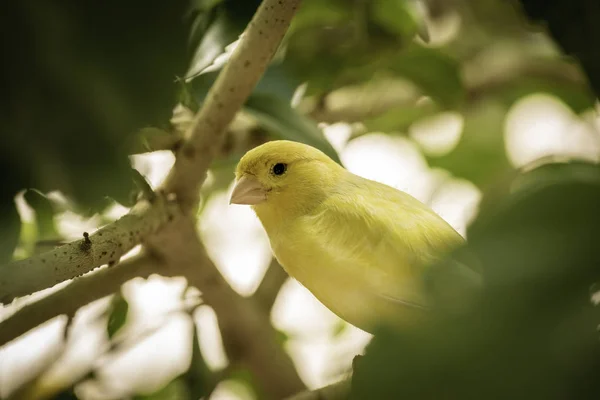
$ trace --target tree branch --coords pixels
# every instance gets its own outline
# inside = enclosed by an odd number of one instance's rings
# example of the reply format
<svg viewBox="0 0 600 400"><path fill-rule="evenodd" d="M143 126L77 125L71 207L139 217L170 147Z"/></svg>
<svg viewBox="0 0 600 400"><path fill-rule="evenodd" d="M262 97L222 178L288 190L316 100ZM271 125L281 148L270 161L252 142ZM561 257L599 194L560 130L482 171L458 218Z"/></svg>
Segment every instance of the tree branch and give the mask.
<svg viewBox="0 0 600 400"><path fill-rule="evenodd" d="M225 130L244 103L262 76L288 28L300 0L264 0L246 29L239 43L228 62L209 91L186 136L186 140L176 154L176 162L165 183L166 192L175 194L182 208L190 217L181 219L160 232L148 242L154 252L162 257L166 263L186 277L190 284L200 289L206 303L213 307L218 319L226 353L232 362L240 360L250 368L265 391L273 398L283 398L304 389L304 385L299 377L292 361L280 345L267 315L258 308L252 300L243 298L230 287L209 258L196 232L193 210L197 207L201 184L205 179L208 168L222 146Z"/></svg>
<svg viewBox="0 0 600 400"><path fill-rule="evenodd" d="M287 400L343 400L348 399L351 391L351 379L347 379L335 383L331 385L311 391L304 391L288 398Z"/></svg>
<svg viewBox="0 0 600 400"><path fill-rule="evenodd" d="M168 178L165 186L168 192L174 192L184 210L190 210L197 206L198 202L199 189L206 176L207 169L222 145L225 130L254 88L266 69L288 28L301 0L264 0L246 29L238 45L208 93L204 102L186 136L187 140L177 153L175 165Z"/></svg>
<svg viewBox="0 0 600 400"><path fill-rule="evenodd" d="M289 277L275 258L273 258L259 286L256 290L252 297L261 307L265 311L269 314L278 295L282 286Z"/></svg>
<svg viewBox="0 0 600 400"><path fill-rule="evenodd" d="M180 212L176 203L168 200L165 196L157 196L152 205L145 201L137 204L132 211L115 222L97 230L94 234L87 236L84 232L84 238L27 259L10 263L0 267L0 303L8 303L16 297L27 295L51 287L56 284L86 273L103 264L111 264L117 262L121 256L155 232L163 225L177 216Z"/></svg>
<svg viewBox="0 0 600 400"><path fill-rule="evenodd" d="M209 258L198 237L193 218L181 218L151 239L150 243L158 254L172 270L187 277L190 285L197 287L202 293L203 300L213 308L217 317L226 353L232 363L240 362L249 367L269 397L280 399L305 389L291 359L281 346L267 314L262 311L252 299L244 298L232 289Z"/></svg>
<svg viewBox="0 0 600 400"><path fill-rule="evenodd" d="M1 346L48 320L59 315L65 314L72 317L79 308L96 300L118 291L122 284L135 277L147 277L159 269L160 263L155 259L146 255L132 258L112 267L105 268L76 279L66 287L24 307L0 323L0 346Z"/></svg>

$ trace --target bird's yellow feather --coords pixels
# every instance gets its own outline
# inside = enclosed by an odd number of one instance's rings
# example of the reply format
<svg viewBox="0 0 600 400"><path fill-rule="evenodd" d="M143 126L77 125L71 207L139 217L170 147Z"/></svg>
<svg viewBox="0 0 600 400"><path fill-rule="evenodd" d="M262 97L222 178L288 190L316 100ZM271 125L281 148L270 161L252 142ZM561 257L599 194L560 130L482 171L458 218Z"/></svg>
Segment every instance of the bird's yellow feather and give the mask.
<svg viewBox="0 0 600 400"><path fill-rule="evenodd" d="M285 141L273 141L253 149L241 159L236 172L237 179L244 177L252 181L252 191L265 194L258 203L250 203L268 235L274 255L288 273L306 287L326 306L343 319L366 331L371 331L378 323L389 322L404 324L418 321L432 304L425 288L424 277L428 267L464 243L463 238L445 221L428 207L410 195L383 184L360 177L349 172L318 150L306 145Z"/></svg>

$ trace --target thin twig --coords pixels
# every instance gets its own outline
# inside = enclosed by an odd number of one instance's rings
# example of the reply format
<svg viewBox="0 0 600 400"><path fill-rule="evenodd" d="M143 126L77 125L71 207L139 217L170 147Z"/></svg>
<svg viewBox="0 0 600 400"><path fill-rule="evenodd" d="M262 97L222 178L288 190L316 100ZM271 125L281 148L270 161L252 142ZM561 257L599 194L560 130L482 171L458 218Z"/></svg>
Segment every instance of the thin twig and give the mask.
<svg viewBox="0 0 600 400"><path fill-rule="evenodd" d="M152 257L146 256L137 256L112 267L108 267L76 279L69 285L33 303L27 305L0 323L0 346L1 346L46 321L59 315L65 314L72 317L79 308L96 300L116 292L122 284L135 277L146 277L159 269L160 263Z"/></svg>
<svg viewBox="0 0 600 400"><path fill-rule="evenodd" d="M178 206L175 202L167 200L166 196L157 196L152 204L144 201L138 203L130 213L111 224L99 229L93 234L83 233L83 238L32 257L0 266L0 303L10 303L14 298L27 295L53 286L58 283L84 274L104 264L113 264L119 261L120 257L153 233L180 214Z"/></svg>

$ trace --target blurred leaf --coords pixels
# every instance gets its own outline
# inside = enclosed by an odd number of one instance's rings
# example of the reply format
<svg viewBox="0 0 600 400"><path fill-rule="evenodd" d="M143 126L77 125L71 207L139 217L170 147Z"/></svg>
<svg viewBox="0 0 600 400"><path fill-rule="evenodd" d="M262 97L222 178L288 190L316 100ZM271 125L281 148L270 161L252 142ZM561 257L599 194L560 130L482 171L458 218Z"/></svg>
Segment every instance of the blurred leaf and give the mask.
<svg viewBox="0 0 600 400"><path fill-rule="evenodd" d="M597 2L585 0L574 0L567 2L547 2L536 0L520 0L524 10L529 18L537 22L541 22L565 53L577 57L586 73L591 84L597 96L600 95L600 59L598 55L596 43L600 42L600 28L596 22L600 17L600 8Z"/></svg>
<svg viewBox="0 0 600 400"><path fill-rule="evenodd" d="M128 136L145 126L163 127L167 125L176 96L175 76L183 74L187 65L186 39L189 27L183 17L190 0L158 1L134 1L123 7L122 2L111 0L89 4L53 0L33 5L28 1L7 3L0 15L0 35L12 38L0 45L5 58L0 83L3 88L0 104L0 152L6 177L7 196L12 197L19 189L34 187L45 193L57 189L79 204L82 210L94 212L106 205L105 196L121 198L129 194L132 184L129 172L130 165L127 155Z"/></svg>
<svg viewBox="0 0 600 400"><path fill-rule="evenodd" d="M288 343L291 338L290 334L284 331L279 329L275 329L276 338L278 343L282 346L284 346Z"/></svg>
<svg viewBox="0 0 600 400"><path fill-rule="evenodd" d="M266 95L279 98L283 102L290 103L293 96L300 82L287 71L284 67L279 64L272 64L263 75L256 86L253 90L253 95ZM213 71L196 77L190 84L190 89L193 94L196 104L202 103L210 88L218 76L219 71Z"/></svg>
<svg viewBox="0 0 600 400"><path fill-rule="evenodd" d="M410 38L414 36L419 29L419 24L415 19L413 13L407 8L409 0L375 0L370 2L372 17L381 26L390 32L397 35Z"/></svg>
<svg viewBox="0 0 600 400"><path fill-rule="evenodd" d="M505 152L504 139L504 121L506 113L504 106L493 101L488 101L474 105L469 109L465 110L464 115L465 120L462 134L460 140L456 146L450 153L437 157L430 155L426 155L428 162L431 167L447 169L455 176L469 180L479 187L484 187L512 169Z"/></svg>
<svg viewBox="0 0 600 400"><path fill-rule="evenodd" d="M135 136L133 137L132 144L129 151L130 154L140 154L160 150L173 150L177 142L181 140L181 137L174 133L169 132L163 129L152 127L145 127L136 132Z"/></svg>
<svg viewBox="0 0 600 400"><path fill-rule="evenodd" d="M196 400L200 397L192 397L183 379L179 378L176 378L165 386L159 390L153 393L145 395L137 395L133 396L133 400Z"/></svg>
<svg viewBox="0 0 600 400"><path fill-rule="evenodd" d="M197 77L221 55L225 53L225 47L236 41L244 30L260 4L260 0L249 0L242 2L235 0L204 0L195 4L194 8L198 11L192 35L192 43L198 42L190 67L185 75L185 79L193 79Z"/></svg>
<svg viewBox="0 0 600 400"><path fill-rule="evenodd" d="M463 101L465 96L465 92L460 73L460 68L458 62L448 55L437 49L422 47L414 45L403 51L395 58L391 68L396 73L403 77L412 81L417 85L427 94L442 105L449 108L457 108Z"/></svg>
<svg viewBox="0 0 600 400"><path fill-rule="evenodd" d="M226 10L219 10L216 16L204 34L193 58L188 71L185 75L185 79L192 79L202 73L205 68L212 64L217 57L225 52L225 47L238 39L241 29L232 22L227 14Z"/></svg>
<svg viewBox="0 0 600 400"><path fill-rule="evenodd" d="M210 169L211 179L202 186L201 191L201 198L202 202L198 212L202 213L205 207L211 199L213 195L220 193L228 189L229 186L235 177L234 173L239 157L235 157L235 159L221 161L223 162L214 163Z"/></svg>
<svg viewBox="0 0 600 400"><path fill-rule="evenodd" d="M122 292L119 292L112 297L111 302L107 311L108 312L107 333L110 340L124 325L127 319L129 308L128 303L122 294Z"/></svg>
<svg viewBox="0 0 600 400"><path fill-rule="evenodd" d="M57 394L52 398L55 400L77 400L78 398L76 395L73 387L71 387Z"/></svg>
<svg viewBox="0 0 600 400"><path fill-rule="evenodd" d="M211 374L211 372L204 359L200 348L197 327L195 327L194 330L192 349L192 357L189 369L181 378L186 384L190 399L200 399L207 393L207 389L212 386L208 379Z"/></svg>
<svg viewBox="0 0 600 400"><path fill-rule="evenodd" d="M546 165L520 175L511 183L512 192L481 213L468 232L469 247L482 262L486 286L472 313L459 316L435 314L430 322L398 332L381 331L368 346L366 354L353 378L353 398L496 399L517 398L540 400L573 398L594 399L600 395L600 382L595 378L600 372L600 347L597 329L600 311L590 303L590 287L600 279L600 252L595 239L591 240L600 223L597 206L600 202L600 166L582 162Z"/></svg>
<svg viewBox="0 0 600 400"><path fill-rule="evenodd" d="M538 93L546 93L557 97L570 107L574 113L578 114L584 111L591 109L595 106L595 97L585 86L569 82L554 80L535 76L533 77L520 77L504 83L500 86L496 88L489 88L486 92L486 96L494 96L506 102L507 106L511 106L515 102L528 95Z"/></svg>
<svg viewBox="0 0 600 400"><path fill-rule="evenodd" d="M266 394L262 392L261 388L259 384L253 375L252 371L246 368L235 368L230 372L229 379L233 380L238 382L247 388L255 395L254 398L258 399L262 399L267 398Z"/></svg>
<svg viewBox="0 0 600 400"><path fill-rule="evenodd" d="M55 212L52 202L42 193L34 189L28 189L24 194L24 198L28 204L32 207L35 212L35 218L38 232L37 239L39 240L56 239L60 238L60 236L56 229L54 218Z"/></svg>
<svg viewBox="0 0 600 400"><path fill-rule="evenodd" d="M327 141L315 122L300 114L289 105L274 97L263 95L254 94L247 101L244 109L247 113L256 118L259 124L261 125L277 138L301 142L310 145L319 149L336 161L340 163L339 157L331 145Z"/></svg>
<svg viewBox="0 0 600 400"><path fill-rule="evenodd" d="M133 177L134 182L136 187L136 194L141 195L145 199L149 201L153 201L156 195L150 184L144 176L136 169L132 169Z"/></svg>
<svg viewBox="0 0 600 400"><path fill-rule="evenodd" d="M344 321L342 320L338 320L334 325L332 333L332 337L334 338L338 338L346 332L347 332L348 328L348 324Z"/></svg>
<svg viewBox="0 0 600 400"><path fill-rule="evenodd" d="M426 104L394 108L379 115L373 118L367 119L364 123L368 131L373 132L395 132L406 133L409 127L416 122L424 118L429 117L440 111L440 107L432 102L424 103Z"/></svg>
<svg viewBox="0 0 600 400"><path fill-rule="evenodd" d="M2 225L0 229L0 265L5 263L11 260L15 249L19 241L21 229L21 220L14 201L11 197L9 201L5 202L6 198L0 197L0 215L2 215Z"/></svg>

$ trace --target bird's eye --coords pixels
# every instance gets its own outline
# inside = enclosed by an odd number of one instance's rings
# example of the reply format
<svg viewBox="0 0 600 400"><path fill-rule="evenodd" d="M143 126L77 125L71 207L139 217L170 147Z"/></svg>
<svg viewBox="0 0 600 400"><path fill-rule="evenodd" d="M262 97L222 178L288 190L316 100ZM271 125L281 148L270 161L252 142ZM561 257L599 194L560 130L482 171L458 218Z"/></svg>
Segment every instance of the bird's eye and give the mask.
<svg viewBox="0 0 600 400"><path fill-rule="evenodd" d="M279 175L277 176L284 174L287 168L287 165L283 163L278 163L273 166L272 171L274 175Z"/></svg>

